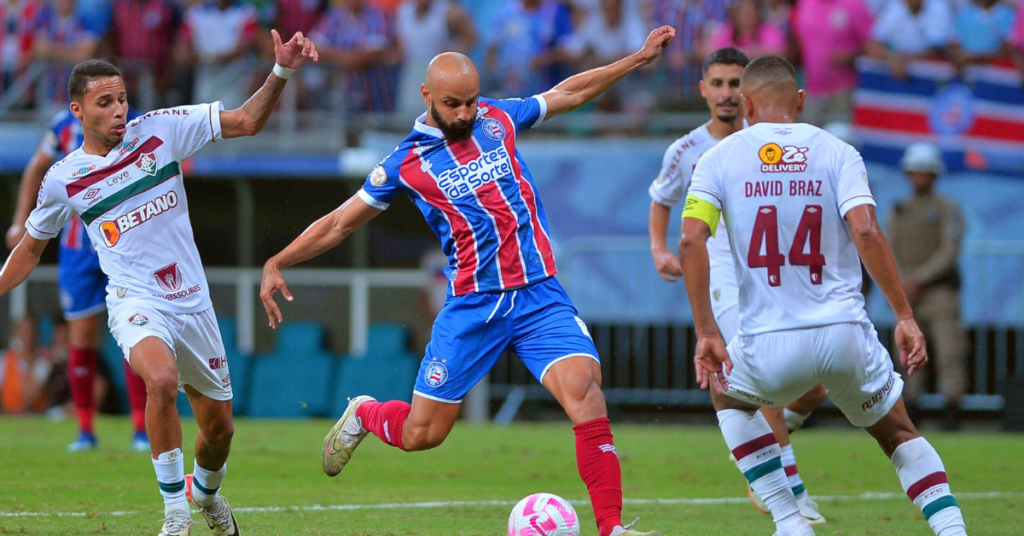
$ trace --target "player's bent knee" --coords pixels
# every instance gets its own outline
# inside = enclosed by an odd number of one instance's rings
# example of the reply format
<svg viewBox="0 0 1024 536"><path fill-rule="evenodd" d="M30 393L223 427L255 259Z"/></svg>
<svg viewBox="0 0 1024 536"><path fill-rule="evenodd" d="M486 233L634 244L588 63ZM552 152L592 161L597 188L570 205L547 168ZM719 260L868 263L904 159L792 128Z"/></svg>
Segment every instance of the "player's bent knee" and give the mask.
<svg viewBox="0 0 1024 536"><path fill-rule="evenodd" d="M167 370L151 371L144 379L146 386L148 401L158 405L169 404L175 404L178 392L178 377L176 369Z"/></svg>
<svg viewBox="0 0 1024 536"><path fill-rule="evenodd" d="M878 422L865 429L874 437L886 455L891 457L893 453L899 445L917 438L920 434L907 415L900 403Z"/></svg>
<svg viewBox="0 0 1024 536"><path fill-rule="evenodd" d="M759 407L746 402L741 401L719 392L712 388L711 391L712 402L716 411L721 411L731 409L747 411L759 411Z"/></svg>

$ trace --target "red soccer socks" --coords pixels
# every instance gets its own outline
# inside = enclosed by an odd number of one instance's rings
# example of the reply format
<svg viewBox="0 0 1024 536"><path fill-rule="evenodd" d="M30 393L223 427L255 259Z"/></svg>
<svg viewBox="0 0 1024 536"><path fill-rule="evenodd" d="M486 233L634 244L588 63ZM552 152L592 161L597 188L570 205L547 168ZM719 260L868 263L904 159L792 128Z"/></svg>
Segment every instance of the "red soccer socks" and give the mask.
<svg viewBox="0 0 1024 536"><path fill-rule="evenodd" d="M378 402L370 400L360 403L355 413L361 420L363 428L369 431L389 445L405 450L402 441L402 433L404 424L411 410L411 404L401 401Z"/></svg>
<svg viewBox="0 0 1024 536"><path fill-rule="evenodd" d="M600 536L608 536L616 526L621 526L622 493L621 482L621 469L610 428L610 419L600 418L573 426L576 439L576 453L578 469L581 478L587 486L598 527Z"/></svg>

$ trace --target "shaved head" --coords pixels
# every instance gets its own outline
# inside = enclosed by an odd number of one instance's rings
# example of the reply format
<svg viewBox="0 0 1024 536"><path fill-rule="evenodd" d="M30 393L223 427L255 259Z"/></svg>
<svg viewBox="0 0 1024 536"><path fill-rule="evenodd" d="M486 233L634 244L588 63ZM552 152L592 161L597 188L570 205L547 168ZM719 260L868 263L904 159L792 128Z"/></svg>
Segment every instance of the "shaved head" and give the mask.
<svg viewBox="0 0 1024 536"><path fill-rule="evenodd" d="M432 93L448 86L457 85L470 85L479 88L479 75L471 59L466 55L455 52L445 52L434 57L428 65L425 84Z"/></svg>
<svg viewBox="0 0 1024 536"><path fill-rule="evenodd" d="M743 71L740 87L746 108L747 119L750 124L761 122L795 122L803 107L803 93L798 86L795 69L791 63L783 57L775 55L766 55L751 61Z"/></svg>
<svg viewBox="0 0 1024 536"><path fill-rule="evenodd" d="M480 91L480 81L478 73L471 59L463 54L455 52L445 52L432 59L428 66L424 83L421 89L423 98L428 107L427 124L439 128L450 141L461 141L470 138L475 123L476 109Z"/></svg>

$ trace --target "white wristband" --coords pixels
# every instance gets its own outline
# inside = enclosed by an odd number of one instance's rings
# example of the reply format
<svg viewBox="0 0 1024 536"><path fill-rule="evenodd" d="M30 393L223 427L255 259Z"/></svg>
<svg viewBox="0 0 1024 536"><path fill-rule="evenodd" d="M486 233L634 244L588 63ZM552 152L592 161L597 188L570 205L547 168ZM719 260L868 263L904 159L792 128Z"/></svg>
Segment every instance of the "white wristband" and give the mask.
<svg viewBox="0 0 1024 536"><path fill-rule="evenodd" d="M275 65L273 69L273 73L280 78L286 80L297 70L288 68L287 68L275 63Z"/></svg>

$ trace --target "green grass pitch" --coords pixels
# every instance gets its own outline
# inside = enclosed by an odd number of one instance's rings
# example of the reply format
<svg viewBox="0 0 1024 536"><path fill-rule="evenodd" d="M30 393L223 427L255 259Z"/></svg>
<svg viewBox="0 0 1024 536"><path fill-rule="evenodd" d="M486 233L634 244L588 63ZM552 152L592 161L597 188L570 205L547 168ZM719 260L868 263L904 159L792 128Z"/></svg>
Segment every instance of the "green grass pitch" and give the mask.
<svg viewBox="0 0 1024 536"><path fill-rule="evenodd" d="M430 452L402 453L369 436L344 472L333 480L321 473L319 448L331 422L239 420L223 491L234 507L244 535L445 535L502 535L512 503L532 492L546 491L580 502L588 497L575 469L573 436L569 423L521 424L505 427L458 425L443 447ZM126 419L102 418L97 423L102 447L96 452L68 454L63 449L75 434L74 423L0 417L0 534L63 535L79 534L154 535L159 531L162 505L148 455L128 452L129 424ZM773 523L744 500L744 486L716 428L667 425L613 426L623 469L626 521L641 516L639 528L660 530L667 536L700 535L771 535ZM794 443L803 478L830 523L816 532L824 536L926 536L932 533L920 513L902 493L891 465L866 433L852 429L814 429L796 433ZM1024 436L974 433L951 434L933 433L927 435L943 457L952 486L974 536L1019 535L1024 533ZM585 536L596 534L589 505L576 503ZM192 440L186 439L186 472L192 471ZM209 534L197 512L193 535ZM187 421L185 437L194 438L196 427ZM871 493L887 494L880 498L861 495Z"/></svg>

